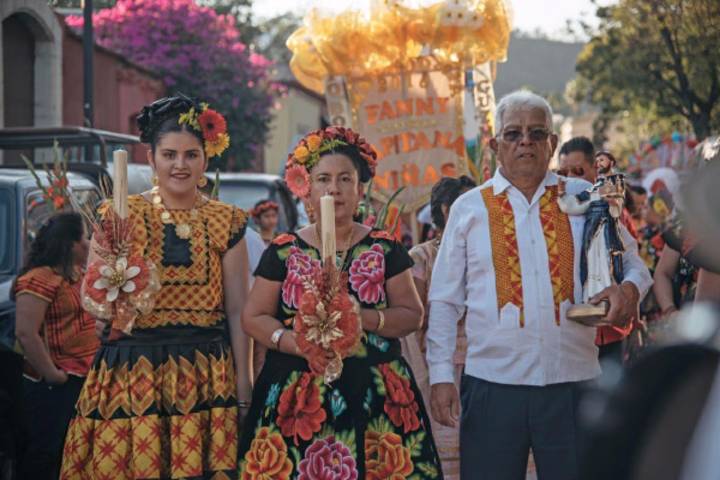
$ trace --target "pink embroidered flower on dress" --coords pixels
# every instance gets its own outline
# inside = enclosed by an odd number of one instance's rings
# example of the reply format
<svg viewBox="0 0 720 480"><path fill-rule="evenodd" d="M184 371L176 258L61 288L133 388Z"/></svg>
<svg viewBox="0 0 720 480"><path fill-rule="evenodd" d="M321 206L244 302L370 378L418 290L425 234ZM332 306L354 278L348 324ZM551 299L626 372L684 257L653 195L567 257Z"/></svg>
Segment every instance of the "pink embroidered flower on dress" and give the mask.
<svg viewBox="0 0 720 480"><path fill-rule="evenodd" d="M303 291L303 278L311 273L316 269L321 267L320 261L312 258L298 247L292 246L290 249L286 264L287 268L287 275L282 286L282 299L285 304L291 308L299 308L301 298Z"/></svg>
<svg viewBox="0 0 720 480"><path fill-rule="evenodd" d="M385 278L385 261L383 248L379 244L374 244L371 248L354 259L349 270L349 277L352 288L357 294L361 302L368 304L376 304L385 300L385 292L384 288Z"/></svg>
<svg viewBox="0 0 720 480"><path fill-rule="evenodd" d="M304 459L300 462L298 469L299 473L298 480L314 480L318 479L347 480L357 480L358 474L356 467L356 463L348 447L333 437L335 436L331 436L317 440L306 450Z"/></svg>

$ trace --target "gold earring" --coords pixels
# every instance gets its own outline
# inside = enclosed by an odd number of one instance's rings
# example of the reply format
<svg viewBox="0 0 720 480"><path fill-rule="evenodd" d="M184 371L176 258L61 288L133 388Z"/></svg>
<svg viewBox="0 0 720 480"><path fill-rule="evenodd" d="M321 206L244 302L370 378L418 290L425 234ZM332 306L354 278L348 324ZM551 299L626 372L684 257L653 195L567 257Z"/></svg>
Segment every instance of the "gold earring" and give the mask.
<svg viewBox="0 0 720 480"><path fill-rule="evenodd" d="M199 188L203 188L207 186L208 182L207 178L203 175L199 180L197 183L197 185Z"/></svg>
<svg viewBox="0 0 720 480"><path fill-rule="evenodd" d="M313 206L309 203L307 203L305 209L307 213L310 217L314 216L314 210Z"/></svg>
<svg viewBox="0 0 720 480"><path fill-rule="evenodd" d="M153 174L151 178L151 182L154 187L157 187L159 183L159 180L157 175L155 174Z"/></svg>

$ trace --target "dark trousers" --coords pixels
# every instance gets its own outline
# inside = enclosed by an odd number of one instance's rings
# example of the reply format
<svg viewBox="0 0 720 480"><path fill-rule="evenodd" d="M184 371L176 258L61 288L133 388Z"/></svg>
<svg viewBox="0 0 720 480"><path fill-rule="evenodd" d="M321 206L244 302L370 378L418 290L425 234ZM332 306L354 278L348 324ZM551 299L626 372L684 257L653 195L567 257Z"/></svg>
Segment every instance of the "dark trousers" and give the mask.
<svg viewBox="0 0 720 480"><path fill-rule="evenodd" d="M579 456L581 449L579 434L577 409L584 382L556 384L543 387L506 385L489 382L467 375L463 375L461 385L462 414L460 432L461 480L525 480L529 452L532 447L539 480L564 480L579 479Z"/></svg>
<svg viewBox="0 0 720 480"><path fill-rule="evenodd" d="M611 361L621 366L622 366L623 362L623 340L618 341L599 346L599 359L602 364L605 361Z"/></svg>
<svg viewBox="0 0 720 480"><path fill-rule="evenodd" d="M84 379L70 375L68 380L64 385L52 386L44 382L33 382L24 378L23 424L24 436L22 444L19 472L19 479L36 480L51 479L56 480L59 476L65 437Z"/></svg>

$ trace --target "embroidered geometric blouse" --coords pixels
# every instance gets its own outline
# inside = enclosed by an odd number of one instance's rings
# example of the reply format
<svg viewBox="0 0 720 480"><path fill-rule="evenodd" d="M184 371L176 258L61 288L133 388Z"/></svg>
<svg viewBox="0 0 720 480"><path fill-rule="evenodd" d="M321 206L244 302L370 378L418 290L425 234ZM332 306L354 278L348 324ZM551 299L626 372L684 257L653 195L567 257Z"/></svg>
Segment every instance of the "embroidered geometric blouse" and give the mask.
<svg viewBox="0 0 720 480"><path fill-rule="evenodd" d="M222 258L225 252L239 242L245 234L247 215L240 208L217 201L210 200L197 207L198 217L193 219L189 210L171 210L175 223L191 223L192 233L188 240L176 236L175 225L162 223L159 210L141 195L131 195L129 199L129 213L135 224L133 248L135 252L152 261L160 273L162 288L156 297L154 309L150 314L138 317L134 328L140 329L176 325L213 326L222 322L225 317L222 272Z"/></svg>

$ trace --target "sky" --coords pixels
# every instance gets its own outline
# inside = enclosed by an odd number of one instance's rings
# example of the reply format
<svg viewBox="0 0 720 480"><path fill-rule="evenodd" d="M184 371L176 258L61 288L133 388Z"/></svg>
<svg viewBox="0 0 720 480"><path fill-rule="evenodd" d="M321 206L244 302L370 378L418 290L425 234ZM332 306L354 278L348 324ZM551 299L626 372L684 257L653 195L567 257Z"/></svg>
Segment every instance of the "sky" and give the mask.
<svg viewBox="0 0 720 480"><path fill-rule="evenodd" d="M513 10L513 28L528 32L540 31L549 37L560 40L573 40L566 32L567 20L575 21L583 19L592 25L596 24L593 20L596 8L590 0L509 0ZM352 5L370 4L368 0L255 0L253 7L253 12L257 17L266 18L293 10L299 13L303 13L313 6L318 6L334 10L347 8ZM617 4L617 0L597 0L600 5Z"/></svg>

